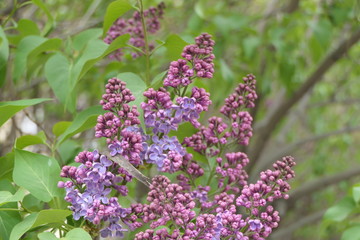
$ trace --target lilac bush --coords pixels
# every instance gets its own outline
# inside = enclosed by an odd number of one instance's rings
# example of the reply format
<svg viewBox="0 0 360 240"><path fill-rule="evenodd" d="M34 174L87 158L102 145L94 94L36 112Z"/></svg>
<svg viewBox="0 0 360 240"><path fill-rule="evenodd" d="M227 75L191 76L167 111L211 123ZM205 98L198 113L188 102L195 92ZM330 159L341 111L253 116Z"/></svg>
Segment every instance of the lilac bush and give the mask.
<svg viewBox="0 0 360 240"><path fill-rule="evenodd" d="M257 96L255 89L256 79L254 75L248 74L231 95L227 97L220 111L223 117L213 116L208 119L207 124L202 124L200 120L201 112L208 111L211 104L210 94L206 90L192 85L195 78L206 79L213 78L214 68L213 40L209 34L203 33L195 39L195 43L185 47L179 60L171 62L162 86L158 89L149 88L143 94L145 101L141 103L141 114L133 103L135 98L124 82L117 78L110 78L105 87L105 92L100 103L107 112L99 116L94 134L98 138L105 138L109 151L80 152L75 159L81 166L64 166L60 176L69 179L58 186L66 189L66 200L70 205L75 220L82 219L98 227L101 237L114 236L122 236L125 231L137 232L134 238L138 240L179 239L188 240L202 239L215 240L219 239L256 240L266 239L279 224L280 219L279 212L274 209L273 201L277 199L287 199L290 188L288 181L296 176L291 168L296 164L291 156L285 157L273 164L274 169L261 172L259 180L255 183L249 183L246 167L250 160L245 153L228 150L231 144L248 145L252 134L252 118L247 109L254 107ZM119 198L128 194L127 182L132 181L132 174L110 159L115 156L120 156L138 169L155 165L158 174L154 176L145 202L132 204L130 208L123 208L119 203ZM188 122L198 131L191 136L185 137L181 143L175 134L181 124ZM163 8L159 6L158 10L149 10L149 16L157 16ZM201 162L190 152L195 152L203 157L208 163ZM147 20L149 24L156 30L158 25L157 20ZM137 12L131 22L136 23ZM170 173L173 179L169 179L165 173ZM108 36L115 33L112 27ZM143 116L144 129L140 121ZM119 18L117 24L124 23ZM121 31L130 31L123 27Z"/></svg>

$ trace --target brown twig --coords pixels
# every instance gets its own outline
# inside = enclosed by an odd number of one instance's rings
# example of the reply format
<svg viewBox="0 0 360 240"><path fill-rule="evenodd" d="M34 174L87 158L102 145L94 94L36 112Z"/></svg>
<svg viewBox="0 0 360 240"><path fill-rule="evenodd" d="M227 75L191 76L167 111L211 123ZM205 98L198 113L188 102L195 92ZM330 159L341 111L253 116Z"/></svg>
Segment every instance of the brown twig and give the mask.
<svg viewBox="0 0 360 240"><path fill-rule="evenodd" d="M309 90L313 88L316 83L320 82L325 73L356 43L360 40L360 29L356 29L350 37L340 42L336 48L326 56L313 73L307 78L302 86L289 98L284 100L280 104L273 112L273 113L264 120L265 122L259 130L254 134L258 134L256 143L252 146L254 146L251 150L249 155L252 160L249 165L250 172L261 155L261 150L264 149L273 132L276 128L280 121L285 117L288 112Z"/></svg>

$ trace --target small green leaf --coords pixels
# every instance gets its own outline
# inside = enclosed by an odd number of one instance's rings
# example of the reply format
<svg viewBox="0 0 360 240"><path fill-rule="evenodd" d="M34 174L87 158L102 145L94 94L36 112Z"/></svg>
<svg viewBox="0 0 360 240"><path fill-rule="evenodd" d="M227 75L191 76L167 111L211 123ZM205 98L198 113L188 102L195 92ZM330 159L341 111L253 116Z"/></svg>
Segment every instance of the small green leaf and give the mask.
<svg viewBox="0 0 360 240"><path fill-rule="evenodd" d="M72 123L66 130L60 138L58 144L60 144L65 141L65 140L78 133L93 127L95 126L97 121L97 117L105 112L100 106L95 106L87 109L81 112L77 115Z"/></svg>
<svg viewBox="0 0 360 240"><path fill-rule="evenodd" d="M342 240L360 240L360 225L355 225L357 226L354 226L350 228L343 232L341 239Z"/></svg>
<svg viewBox="0 0 360 240"><path fill-rule="evenodd" d="M80 51L83 49L90 40L97 39L101 36L102 32L102 29L98 28L92 28L81 32L74 37L72 45L75 50Z"/></svg>
<svg viewBox="0 0 360 240"><path fill-rule="evenodd" d="M38 104L43 102L52 100L53 99L43 98L38 98L36 99L26 99L13 101L5 102L0 102L0 126L2 125L10 118L19 111L27 107Z"/></svg>
<svg viewBox="0 0 360 240"><path fill-rule="evenodd" d="M104 19L103 30L103 35L104 37L108 30L115 21L124 14L132 8L132 7L128 0L118 0L109 4L109 5L107 8Z"/></svg>
<svg viewBox="0 0 360 240"><path fill-rule="evenodd" d="M70 64L68 60L65 56L60 53L57 53L54 55L46 62L45 67L45 75L48 82L50 86L61 103L65 104L68 95L68 91L70 87L69 79L70 77Z"/></svg>
<svg viewBox="0 0 360 240"><path fill-rule="evenodd" d="M234 80L234 74L230 68L227 64L224 59L221 59L220 62L221 72L223 79L229 82L233 82Z"/></svg>
<svg viewBox="0 0 360 240"><path fill-rule="evenodd" d="M21 188L19 188L19 190L14 194L8 191L0 191L0 206L1 206L7 203L11 202L15 202L22 201L26 194L26 193L25 189Z"/></svg>
<svg viewBox="0 0 360 240"><path fill-rule="evenodd" d="M54 23L54 18L53 18L51 13L45 4L40 0L32 0L32 2L45 12L46 15L48 19L46 22L46 24L43 30L43 35L45 35L52 27Z"/></svg>
<svg viewBox="0 0 360 240"><path fill-rule="evenodd" d="M162 85L163 87L163 81L165 78L167 74L167 71L164 71L159 74L155 76L151 83L151 88L157 89L161 87Z"/></svg>
<svg viewBox="0 0 360 240"><path fill-rule="evenodd" d="M20 149L22 149L26 147L31 145L42 144L46 144L46 139L43 138L43 136L37 135L25 135L16 139L15 144L15 148Z"/></svg>
<svg viewBox="0 0 360 240"><path fill-rule="evenodd" d="M100 56L88 60L81 66L81 70L79 74L76 79L78 79L82 78L89 69L97 62L102 59L109 54L114 51L120 48L125 47L130 38L130 35L128 34L124 34L126 35L122 35L115 39L105 50ZM94 51L94 49L90 49L87 51ZM77 67L78 65L74 66Z"/></svg>
<svg viewBox="0 0 360 240"><path fill-rule="evenodd" d="M28 54L28 59L32 59L39 55L39 54L44 52L58 50L60 47L62 43L62 40L58 38L53 38L47 40L31 51L29 55Z"/></svg>
<svg viewBox="0 0 360 240"><path fill-rule="evenodd" d="M61 238L64 240L80 240L78 239L85 240L92 240L91 236L85 230L81 228L76 228L74 229L73 229L66 234L65 238Z"/></svg>
<svg viewBox="0 0 360 240"><path fill-rule="evenodd" d="M20 19L18 23L17 29L20 33L22 37L23 37L31 35L40 35L40 31L38 27L35 22L34 22L29 19Z"/></svg>
<svg viewBox="0 0 360 240"><path fill-rule="evenodd" d="M39 233L38 236L39 240L58 240L60 239L56 237L53 233L49 232L42 232L44 233Z"/></svg>
<svg viewBox="0 0 360 240"><path fill-rule="evenodd" d="M57 184L60 179L60 168L57 161L54 159L43 155L21 150L15 149L15 162L13 174L13 178L15 183L19 186L21 186L26 189L37 198L45 202L49 202L53 198L57 196L59 197L62 196L62 189L58 188Z"/></svg>
<svg viewBox="0 0 360 240"><path fill-rule="evenodd" d="M355 202L358 203L360 199L360 184L355 184L352 189L352 195Z"/></svg>
<svg viewBox="0 0 360 240"><path fill-rule="evenodd" d="M7 179L11 181L12 181L12 173L14 165L14 154L15 153L11 152L9 153L8 153L4 156L0 157L0 180L3 179Z"/></svg>
<svg viewBox="0 0 360 240"><path fill-rule="evenodd" d="M345 219L354 209L356 205L355 204L354 200L350 197L346 197L343 199L338 203L334 206L328 209L325 214L323 218L328 219L334 221L339 222Z"/></svg>
<svg viewBox="0 0 360 240"><path fill-rule="evenodd" d="M0 27L0 68L0 87L2 87L5 81L6 77L6 71L9 54L9 44L5 34L1 26Z"/></svg>
<svg viewBox="0 0 360 240"><path fill-rule="evenodd" d="M167 54L171 61L172 60L176 60L180 58L182 53L183 49L188 43L185 41L179 36L175 34L171 34L166 40L164 46L165 46L167 50Z"/></svg>
<svg viewBox="0 0 360 240"><path fill-rule="evenodd" d="M58 122L53 126L52 131L54 134L54 135L58 137L65 132L67 128L71 125L72 122L68 121L62 121Z"/></svg>
<svg viewBox="0 0 360 240"><path fill-rule="evenodd" d="M261 41L260 38L259 38L255 36L251 36L246 38L242 40L244 54L246 59L249 60L254 56L256 48L260 45Z"/></svg>
<svg viewBox="0 0 360 240"><path fill-rule="evenodd" d="M127 72L129 73L121 73L117 75L118 78L123 81L126 82L126 86L132 93L135 97L135 101L131 103L134 104L140 109L140 105L143 100L144 100L143 93L147 87L143 80L137 75L133 73Z"/></svg>
<svg viewBox="0 0 360 240"><path fill-rule="evenodd" d="M71 215L72 212L68 210L63 210L55 209L57 210L50 209L48 210L43 210L37 213L33 213L26 217L25 218L22 222L18 223L13 229L10 236L10 240L16 240L20 239L20 237L31 229L40 226L52 223L63 223L65 220L67 216Z"/></svg>

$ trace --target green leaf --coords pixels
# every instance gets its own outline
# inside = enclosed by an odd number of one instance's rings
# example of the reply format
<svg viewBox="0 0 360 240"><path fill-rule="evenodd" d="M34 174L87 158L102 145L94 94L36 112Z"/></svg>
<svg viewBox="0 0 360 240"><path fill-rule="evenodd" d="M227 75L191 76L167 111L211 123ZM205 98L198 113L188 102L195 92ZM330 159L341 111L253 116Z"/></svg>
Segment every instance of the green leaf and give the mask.
<svg viewBox="0 0 360 240"><path fill-rule="evenodd" d="M53 233L49 232L42 232L44 233L39 233L38 236L39 240L57 240L60 239L56 237Z"/></svg>
<svg viewBox="0 0 360 240"><path fill-rule="evenodd" d="M68 60L65 56L60 53L57 53L54 55L46 62L45 67L45 75L48 82L54 93L61 103L65 104L69 92L70 84L69 80L70 76L70 64Z"/></svg>
<svg viewBox="0 0 360 240"><path fill-rule="evenodd" d="M26 36L33 35L40 35L40 31L38 27L35 22L34 22L29 19L20 19L18 23L17 30L19 31L22 38Z"/></svg>
<svg viewBox="0 0 360 240"><path fill-rule="evenodd" d="M179 36L175 34L171 34L166 40L164 46L165 46L167 50L167 54L170 60L175 60L180 58L182 53L183 49L188 43L185 41Z"/></svg>
<svg viewBox="0 0 360 240"><path fill-rule="evenodd" d="M26 147L31 145L42 144L46 144L46 137L45 139L43 135L42 137L43 132L41 132L37 135L25 135L20 137L16 139L15 144L15 148L20 149L22 149Z"/></svg>
<svg viewBox="0 0 360 240"><path fill-rule="evenodd" d="M135 104L140 110L140 105L143 100L144 100L143 93L146 89L147 88L146 85L142 79L137 75L133 73L129 72L125 73L121 73L117 75L118 78L123 81L126 82L126 86L132 93L135 97L135 101L131 103Z"/></svg>
<svg viewBox="0 0 360 240"><path fill-rule="evenodd" d="M167 71L164 71L155 76L151 83L151 88L157 89L161 87L162 85L163 87L163 81L165 78L167 74Z"/></svg>
<svg viewBox="0 0 360 240"><path fill-rule="evenodd" d="M75 140L68 139L61 144L59 145L58 150L61 157L63 163L67 164L69 162L73 162L73 161L75 157L81 150L82 149L78 142L74 141Z"/></svg>
<svg viewBox="0 0 360 240"><path fill-rule="evenodd" d="M109 5L107 8L104 19L103 30L103 36L105 36L108 30L115 21L124 14L132 8L132 7L128 0L118 0L109 4Z"/></svg>
<svg viewBox="0 0 360 240"><path fill-rule="evenodd" d="M79 74L76 78L77 80L83 77L88 70L97 62L112 52L120 48L125 47L130 38L130 34L127 34L120 36L113 41L102 53L100 56L93 58L89 59L83 63L83 61L78 61L81 63L75 65L74 70L78 70L75 68L80 68L81 70ZM88 47L87 49L88 53L90 51L94 52L94 50L92 47Z"/></svg>
<svg viewBox="0 0 360 240"><path fill-rule="evenodd" d="M14 211L0 211L0 239L8 239L10 238L10 234L13 228L20 222L21 222L21 217L19 213Z"/></svg>
<svg viewBox="0 0 360 240"><path fill-rule="evenodd" d="M31 51L29 55L28 54L28 59L32 59L39 55L39 54L44 52L58 50L60 47L62 43L62 40L58 38L53 38L47 40Z"/></svg>
<svg viewBox="0 0 360 240"><path fill-rule="evenodd" d="M57 196L60 197L62 196L62 189L58 188L57 184L60 179L60 168L57 161L55 159L42 155L26 151L15 149L15 163L14 167L13 176L14 181L17 185L22 187L26 189L37 198L45 202L49 202L53 198Z"/></svg>
<svg viewBox="0 0 360 240"><path fill-rule="evenodd" d="M360 184L355 184L352 189L352 195L355 202L358 203L360 199Z"/></svg>
<svg viewBox="0 0 360 240"><path fill-rule="evenodd" d="M341 239L342 240L360 240L360 225L355 225L357 226L354 226L350 228L343 232Z"/></svg>
<svg viewBox="0 0 360 240"><path fill-rule="evenodd" d="M105 112L102 108L101 106L95 106L87 109L81 112L77 115L72 123L66 130L60 138L58 144L60 144L65 141L65 140L78 133L93 127L95 126L97 121L97 117Z"/></svg>
<svg viewBox="0 0 360 240"><path fill-rule="evenodd" d="M41 201L35 197L31 194L27 194L22 201L23 206L27 209L34 212L38 212L42 210L44 207L44 202Z"/></svg>
<svg viewBox="0 0 360 240"><path fill-rule="evenodd" d="M28 36L24 38L23 38L18 45L15 54L14 67L14 71L13 75L14 81L16 81L23 75L26 70L27 62L27 58L31 51L35 49L39 46L46 41L46 39L42 37L38 36Z"/></svg>
<svg viewBox="0 0 360 240"><path fill-rule="evenodd" d="M230 68L227 64L224 59L221 59L220 62L221 72L223 79L229 82L233 82L234 80L234 74Z"/></svg>
<svg viewBox="0 0 360 240"><path fill-rule="evenodd" d="M81 228L76 228L74 229L73 229L67 233L65 238L61 238L64 240L80 240L78 239L85 240L92 240L91 236L85 230Z"/></svg>
<svg viewBox="0 0 360 240"><path fill-rule="evenodd" d="M46 22L46 24L43 30L43 35L45 35L51 29L54 24L54 18L53 18L51 13L45 4L40 0L32 0L32 2L45 12L46 15L48 19Z"/></svg>
<svg viewBox="0 0 360 240"><path fill-rule="evenodd" d="M54 125L52 129L52 131L56 137L58 137L65 132L68 127L70 126L72 122L68 121L61 121L54 124Z"/></svg>
<svg viewBox="0 0 360 240"><path fill-rule="evenodd" d="M0 191L0 206L1 206L7 203L11 202L15 202L22 201L26 194L26 193L25 189L21 188L14 194L10 193L12 192L6 191Z"/></svg>
<svg viewBox="0 0 360 240"><path fill-rule="evenodd" d="M0 179L7 179L11 181L12 181L12 173L14 165L14 154L15 153L11 152L2 157L0 157Z"/></svg>
<svg viewBox="0 0 360 240"><path fill-rule="evenodd" d="M45 98L39 98L35 99L26 99L13 101L5 102L0 102L0 126L2 125L10 118L19 111L27 107L44 102L52 100L53 99Z"/></svg>
<svg viewBox="0 0 360 240"><path fill-rule="evenodd" d="M350 197L345 197L345 198L335 205L327 210L324 216L325 219L328 219L334 221L339 222L343 220L350 215L350 213L354 210L356 206L354 200Z"/></svg>
<svg viewBox="0 0 360 240"><path fill-rule="evenodd" d="M242 40L244 54L246 59L249 60L254 56L256 48L260 45L261 41L260 38L259 38L255 36L251 36L246 38Z"/></svg>
<svg viewBox="0 0 360 240"><path fill-rule="evenodd" d="M1 26L0 27L0 68L0 87L2 87L5 81L6 77L6 71L9 54L9 44L5 34Z"/></svg>
<svg viewBox="0 0 360 240"><path fill-rule="evenodd" d="M45 225L51 223L62 223L65 221L66 217L72 214L72 212L68 210L63 210L55 209L57 210L50 209L48 210L43 210L37 213L33 213L26 217L25 218L22 222L18 223L13 229L10 236L10 240L16 240L20 239L20 237L31 229L40 226Z"/></svg>
<svg viewBox="0 0 360 240"><path fill-rule="evenodd" d="M75 50L81 51L86 45L90 40L97 39L101 36L102 32L102 29L98 28L92 28L81 32L74 37L72 45Z"/></svg>

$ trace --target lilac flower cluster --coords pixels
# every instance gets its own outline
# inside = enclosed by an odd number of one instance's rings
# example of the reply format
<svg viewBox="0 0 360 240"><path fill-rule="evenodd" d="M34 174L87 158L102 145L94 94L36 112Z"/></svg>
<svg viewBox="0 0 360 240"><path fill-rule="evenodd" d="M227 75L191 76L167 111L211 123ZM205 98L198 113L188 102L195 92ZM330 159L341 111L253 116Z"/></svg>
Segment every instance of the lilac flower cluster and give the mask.
<svg viewBox="0 0 360 240"><path fill-rule="evenodd" d="M82 164L78 167L70 166L63 166L60 176L64 178L68 178L71 180L64 182L59 182L58 186L66 190L65 200L71 204L70 208L73 212L74 219L78 220L82 217L92 223L98 225L101 223L106 223L105 227L100 231L101 237L116 236L122 237L125 230L118 222L130 213L130 209L122 208L118 202L117 197L108 197L113 189L117 190L123 196L127 196L127 187L124 185L133 178L123 169L116 165L104 155L100 155L95 149L94 153L85 151L78 154L75 161ZM118 172L117 176L114 172Z"/></svg>
<svg viewBox="0 0 360 240"><path fill-rule="evenodd" d="M82 164L78 167L65 166L60 175L71 180L59 183L59 187L63 187L67 190L66 201L71 203L70 209L74 212L74 219L82 218L94 224L106 223L101 231L101 236L122 236L124 231L137 229L146 226L150 228L137 233L134 238L138 240L152 239L213 240L227 239L248 240L263 240L269 236L280 220L279 214L272 205L273 201L280 198L287 199L290 188L288 181L295 176L293 169L295 163L292 157L285 157L273 164L274 170L261 171L260 178L256 183L248 183L248 175L245 169L250 160L244 152L230 152L227 147L233 143L247 145L252 135L252 116L244 109L253 107L257 96L255 90L255 77L251 74L247 75L244 80L226 100L220 111L226 118L215 116L209 118L207 126L203 126L198 120L202 111L208 111L211 102L210 95L203 89L194 87L187 93L187 88L195 77L211 78L213 71L213 50L214 42L209 34L203 34L195 39L195 44L184 47L181 59L171 64L164 86L158 89L150 88L144 92L145 101L141 105L144 115L145 130L140 127L139 114L135 106L128 105L135 99L125 83L115 78L110 79L106 85L106 91L100 103L107 112L99 117L95 128L97 137L106 137L111 156L121 155L137 168L143 167L150 168L152 164L156 165L158 172L166 172L174 175L175 182L160 174L154 177L147 196L147 203L133 203L129 209L121 208L116 197L111 197L112 188L125 197L128 192L126 185L132 178L127 171L96 151L80 153L74 160ZM181 144L176 136L171 136L171 131L176 131L179 125L188 121L199 130L193 136L186 137ZM207 162L207 166L196 159L200 153ZM187 148L192 148L196 153L190 155ZM239 207L244 209L243 214L239 214ZM121 221L128 229L121 227ZM208 184L199 186L199 182ZM206 169L210 174L204 174ZM134 14L135 19L140 16ZM216 186L216 190L209 187Z"/></svg>
<svg viewBox="0 0 360 240"><path fill-rule="evenodd" d="M145 50L145 44L144 33L141 20L140 12L136 11L130 19L119 18L115 22L110 28L107 33L107 35L104 40L105 43L110 44L118 37L125 34L130 34L131 38L130 37L129 43L135 47ZM165 5L164 3L160 3L156 8L152 7L144 11L144 16L146 23L146 29L148 33L155 34L160 28L160 19L163 17ZM111 58L116 59L120 61L124 54L122 47L109 56ZM142 55L138 52L132 53L132 57L136 58ZM154 47L152 43L149 46L151 51Z"/></svg>
<svg viewBox="0 0 360 240"><path fill-rule="evenodd" d="M180 59L176 61L171 62L167 75L167 76L164 80L164 86L168 86L178 89L185 87L192 83L192 82L195 77L206 78L212 78L214 70L214 65L213 61L215 57L213 53L213 47L215 43L211 38L211 35L204 33L199 36L195 38L195 44L185 46L182 53L182 57L185 59Z"/></svg>

